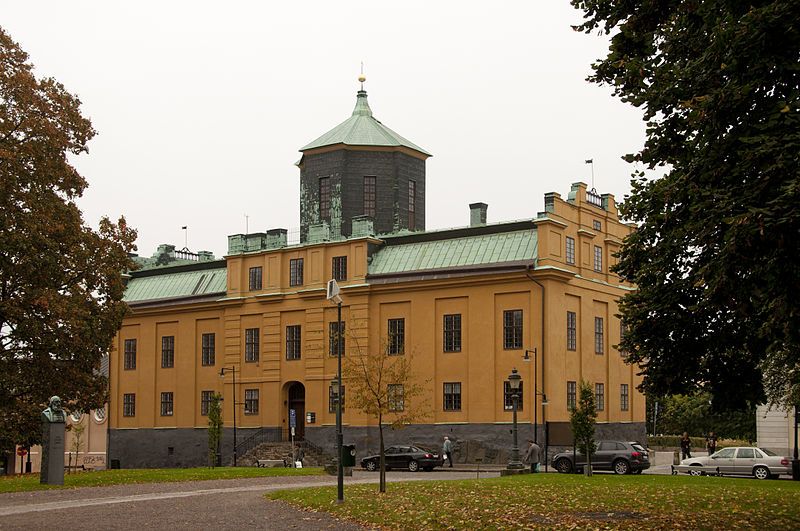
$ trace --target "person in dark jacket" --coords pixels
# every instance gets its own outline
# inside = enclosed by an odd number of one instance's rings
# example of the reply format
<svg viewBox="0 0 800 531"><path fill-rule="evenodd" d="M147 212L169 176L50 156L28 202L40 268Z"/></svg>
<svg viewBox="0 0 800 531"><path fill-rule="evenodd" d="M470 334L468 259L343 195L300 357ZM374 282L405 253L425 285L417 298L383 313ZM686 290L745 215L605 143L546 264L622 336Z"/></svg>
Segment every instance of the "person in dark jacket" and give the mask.
<svg viewBox="0 0 800 531"><path fill-rule="evenodd" d="M680 440L680 446L682 454L682 459L688 459L692 457L691 452L691 442L687 432L684 432Z"/></svg>
<svg viewBox="0 0 800 531"><path fill-rule="evenodd" d="M706 439L706 444L709 456L716 452L717 441L717 437L713 431L710 431Z"/></svg>

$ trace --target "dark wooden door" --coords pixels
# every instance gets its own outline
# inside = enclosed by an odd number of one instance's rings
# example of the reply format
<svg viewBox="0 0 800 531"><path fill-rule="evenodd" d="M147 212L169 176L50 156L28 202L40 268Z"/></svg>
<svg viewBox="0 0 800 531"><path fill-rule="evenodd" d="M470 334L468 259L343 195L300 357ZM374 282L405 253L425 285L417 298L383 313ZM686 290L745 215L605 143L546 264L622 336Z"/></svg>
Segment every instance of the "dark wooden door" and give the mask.
<svg viewBox="0 0 800 531"><path fill-rule="evenodd" d="M305 406L305 389L302 383L295 383L289 388L288 407L289 410L294 409L296 417L295 440L304 440ZM289 414L287 411L287 419L289 418Z"/></svg>

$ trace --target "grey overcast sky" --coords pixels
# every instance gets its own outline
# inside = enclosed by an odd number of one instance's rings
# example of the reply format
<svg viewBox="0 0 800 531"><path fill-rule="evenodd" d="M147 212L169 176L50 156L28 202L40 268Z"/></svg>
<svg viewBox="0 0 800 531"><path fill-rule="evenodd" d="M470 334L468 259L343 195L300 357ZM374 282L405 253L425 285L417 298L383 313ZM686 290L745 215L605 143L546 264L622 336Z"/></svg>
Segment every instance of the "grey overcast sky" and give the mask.
<svg viewBox="0 0 800 531"><path fill-rule="evenodd" d="M632 167L619 158L642 147L645 127L639 111L613 98L610 89L585 82L592 62L606 54L607 38L574 32L570 26L581 20L567 0L472 2L467 1L337 2L19 1L1 1L0 23L30 56L38 76L53 76L81 98L84 111L100 134L90 143L90 152L74 161L90 185L80 203L87 223L95 227L101 215L124 215L139 232L139 254L150 256L159 243L185 244L182 226L188 225L188 248L225 254L228 234L244 232L246 214L251 232L280 227L295 231L299 228L299 148L347 118L355 104L360 61L364 61L370 105L377 119L434 155L427 162L427 229L468 225L468 203L486 201L490 222L532 217L543 208L543 194L553 190L566 197L572 182L592 179L586 160L593 157L596 189L620 198L629 192Z"/></svg>

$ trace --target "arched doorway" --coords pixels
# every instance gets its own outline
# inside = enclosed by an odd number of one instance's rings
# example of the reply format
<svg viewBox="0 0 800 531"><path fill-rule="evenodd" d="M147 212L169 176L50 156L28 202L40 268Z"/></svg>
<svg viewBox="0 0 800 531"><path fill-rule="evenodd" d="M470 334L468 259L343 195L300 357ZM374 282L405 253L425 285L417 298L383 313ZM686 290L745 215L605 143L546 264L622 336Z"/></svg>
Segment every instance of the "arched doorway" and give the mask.
<svg viewBox="0 0 800 531"><path fill-rule="evenodd" d="M295 431L295 440L304 440L305 408L305 388L303 384L299 382L292 382L288 388L288 394L286 418L291 419L291 410L295 411L296 424Z"/></svg>

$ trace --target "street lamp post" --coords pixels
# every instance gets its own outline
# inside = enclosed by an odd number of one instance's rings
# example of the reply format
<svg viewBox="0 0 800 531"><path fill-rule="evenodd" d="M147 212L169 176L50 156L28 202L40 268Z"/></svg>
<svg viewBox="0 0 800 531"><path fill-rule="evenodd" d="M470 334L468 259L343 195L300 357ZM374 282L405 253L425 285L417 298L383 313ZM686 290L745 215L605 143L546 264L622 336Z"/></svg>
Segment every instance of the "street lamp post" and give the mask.
<svg viewBox="0 0 800 531"><path fill-rule="evenodd" d="M344 482L343 455L342 411L341 405L342 383L342 325L341 310L342 300L339 294L339 288L335 279L331 279L328 283L327 290L327 299L337 304L337 375L335 389L336 387L336 426L337 462L337 503L342 503L344 500L344 491L343 486Z"/></svg>
<svg viewBox="0 0 800 531"><path fill-rule="evenodd" d="M525 350L523 360L526 362L533 360L534 367L533 390L533 412L534 434L534 442L538 444L538 422L537 399L537 383L538 379L537 372L538 365L537 360L537 351L535 347L533 350ZM530 354L534 354L531 358Z"/></svg>
<svg viewBox="0 0 800 531"><path fill-rule="evenodd" d="M525 468L520 460L520 456L518 442L517 415L519 395L518 393L521 381L521 377L516 368L514 368L508 378L509 380L509 386L512 392L513 412L513 427L512 431L513 435L513 442L511 458L507 466L508 469L517 470Z"/></svg>
<svg viewBox="0 0 800 531"><path fill-rule="evenodd" d="M800 404L795 405L794 425L794 447L792 465L792 476L794 481L800 481L800 457L798 447L798 424L800 424Z"/></svg>
<svg viewBox="0 0 800 531"><path fill-rule="evenodd" d="M220 377L223 378L227 369L232 375L232 383L233 387L232 392L233 422L234 443L233 448L233 463L235 468L237 465L237 434L236 411L237 403L236 396L236 369L235 365L230 367L223 367L220 371Z"/></svg>

